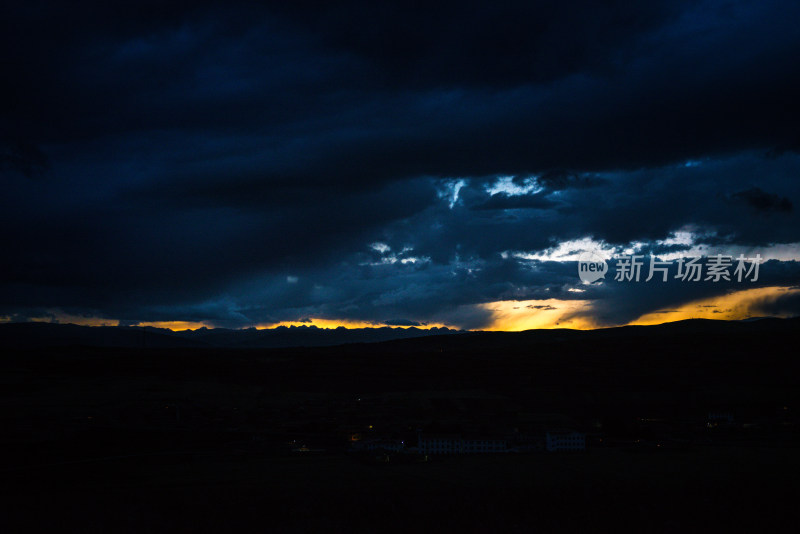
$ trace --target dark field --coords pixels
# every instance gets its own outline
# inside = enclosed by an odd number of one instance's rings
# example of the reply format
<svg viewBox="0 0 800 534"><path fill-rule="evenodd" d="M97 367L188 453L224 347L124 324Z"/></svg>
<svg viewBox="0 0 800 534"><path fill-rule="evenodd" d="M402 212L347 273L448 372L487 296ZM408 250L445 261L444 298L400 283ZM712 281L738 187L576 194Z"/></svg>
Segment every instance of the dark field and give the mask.
<svg viewBox="0 0 800 534"><path fill-rule="evenodd" d="M149 532L245 531L336 532L464 531L469 532L593 531L678 532L697 531L794 532L800 468L797 409L800 404L799 367L794 350L797 320L738 324L701 323L599 332L537 332L518 334L472 334L327 348L258 350L74 348L6 351L0 376L2 433L0 531ZM369 463L348 451L351 436L392 436L413 442L417 428L493 434L535 432L550 425L580 429L588 435L586 453L512 453L482 456L453 456L424 462ZM706 414L721 410L735 414L735 423L723 428L707 428Z"/></svg>
<svg viewBox="0 0 800 534"><path fill-rule="evenodd" d="M341 455L277 458L176 455L127 458L37 468L5 473L4 506L10 506L3 519L36 530L96 532L187 532L220 530L318 532L361 530L368 532L422 530L485 532L577 531L608 527L640 532L743 531L795 532L798 451L785 448L724 448L645 454L613 450L592 451L582 454L556 454L453 457L440 462L409 465L365 465Z"/></svg>

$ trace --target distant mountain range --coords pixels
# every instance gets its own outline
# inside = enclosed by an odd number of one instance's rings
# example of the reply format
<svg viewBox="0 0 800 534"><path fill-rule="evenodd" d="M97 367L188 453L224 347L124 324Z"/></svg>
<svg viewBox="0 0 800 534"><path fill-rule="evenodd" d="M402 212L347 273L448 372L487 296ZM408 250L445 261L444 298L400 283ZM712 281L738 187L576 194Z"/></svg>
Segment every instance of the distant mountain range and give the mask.
<svg viewBox="0 0 800 534"><path fill-rule="evenodd" d="M226 329L222 328L176 331L151 327L85 326L37 322L0 324L0 347L29 348L76 346L141 348L267 348L332 346L353 343L368 343L435 335L455 334L462 331L445 328L433 328L429 329L389 327L348 329L343 327L326 329L310 326L279 327L270 329Z"/></svg>
<svg viewBox="0 0 800 534"><path fill-rule="evenodd" d="M785 333L800 332L800 319L762 318L744 321L732 321L693 319L651 326L628 326L587 331L561 329L518 332L469 332L445 328L395 328L389 327L349 329L344 328L324 329L312 326L280 327L269 329L225 329L221 328L175 331L150 327L95 327L48 323L0 323L0 347L9 348L75 347L166 348L263 348L322 347L348 344L398 341L408 345L428 344L436 336L436 346L464 347L516 345L521 342L556 342L579 339L585 341L605 339L616 336L629 338L670 336L674 334L693 334L704 333L724 335L730 333L775 331Z"/></svg>

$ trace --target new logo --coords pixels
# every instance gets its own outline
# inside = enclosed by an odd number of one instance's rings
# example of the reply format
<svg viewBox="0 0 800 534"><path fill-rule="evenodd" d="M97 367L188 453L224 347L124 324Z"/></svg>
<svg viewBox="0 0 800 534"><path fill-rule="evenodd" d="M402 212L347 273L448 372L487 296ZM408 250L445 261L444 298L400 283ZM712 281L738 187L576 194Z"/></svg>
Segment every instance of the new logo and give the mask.
<svg viewBox="0 0 800 534"><path fill-rule="evenodd" d="M608 266L604 258L596 252L585 252L580 255L578 263L578 274L583 283L589 284L593 283L605 277L608 270Z"/></svg>

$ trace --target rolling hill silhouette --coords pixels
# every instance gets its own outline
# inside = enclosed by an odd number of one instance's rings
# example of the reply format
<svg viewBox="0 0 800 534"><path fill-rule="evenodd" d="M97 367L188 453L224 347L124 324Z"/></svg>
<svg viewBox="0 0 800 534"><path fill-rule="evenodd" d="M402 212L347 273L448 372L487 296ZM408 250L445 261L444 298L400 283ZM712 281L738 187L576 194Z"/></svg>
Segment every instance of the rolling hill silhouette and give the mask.
<svg viewBox="0 0 800 534"><path fill-rule="evenodd" d="M360 343L401 343L403 347L420 349L434 347L474 349L480 347L498 349L541 342L546 343L568 341L590 342L618 338L665 338L688 335L715 335L775 332L785 334L798 331L800 319L760 318L755 320L735 321L692 319L649 326L628 326L587 330L554 329L517 332L462 331L445 328L395 328L389 327L348 329L341 327L334 329L325 329L309 326L235 330L219 328L178 331L148 327L93 327L68 324L38 323L12 323L0 324L0 346L11 348L69 347L74 346L136 348L266 348L321 347Z"/></svg>

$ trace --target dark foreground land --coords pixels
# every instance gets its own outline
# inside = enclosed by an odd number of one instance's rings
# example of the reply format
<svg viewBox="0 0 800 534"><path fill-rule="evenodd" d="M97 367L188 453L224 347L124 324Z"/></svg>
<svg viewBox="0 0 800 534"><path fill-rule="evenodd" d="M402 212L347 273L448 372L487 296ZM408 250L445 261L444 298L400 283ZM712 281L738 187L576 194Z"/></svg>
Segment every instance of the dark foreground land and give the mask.
<svg viewBox="0 0 800 534"><path fill-rule="evenodd" d="M623 531L646 532L796 532L798 481L800 473L800 362L797 355L798 320L767 320L748 323L697 322L590 332L553 331L512 334L458 334L382 343L306 349L236 350L210 349L126 349L79 347L4 350L0 375L0 531L143 532L253 531L304 532L444 532ZM555 427L579 430L588 436L585 453L514 452L405 461L399 454L377 464L349 451L354 442L379 437L414 442L416 431L535 437ZM732 420L709 420L709 413L730 415Z"/></svg>
<svg viewBox="0 0 800 534"><path fill-rule="evenodd" d="M2 520L35 531L126 532L192 532L231 531L262 532L410 532L556 532L605 531L611 527L626 532L796 532L796 477L799 469L797 450L768 447L723 447L714 449L639 455L617 450L591 451L583 454L464 456L426 464L373 466L360 463L341 455L284 458L205 456L116 458L97 462L42 467L4 476L6 485L23 486L3 495L4 505L13 507Z"/></svg>

